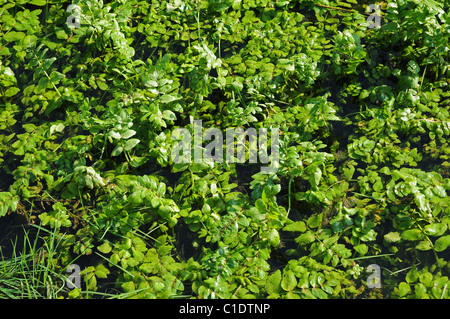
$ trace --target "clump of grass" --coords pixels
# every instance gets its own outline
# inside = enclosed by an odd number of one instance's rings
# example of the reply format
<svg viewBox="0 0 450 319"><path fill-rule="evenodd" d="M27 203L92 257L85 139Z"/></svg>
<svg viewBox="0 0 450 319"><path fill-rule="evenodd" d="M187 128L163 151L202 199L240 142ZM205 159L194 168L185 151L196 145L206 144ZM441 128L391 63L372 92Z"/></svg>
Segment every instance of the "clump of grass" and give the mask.
<svg viewBox="0 0 450 319"><path fill-rule="evenodd" d="M68 291L65 284L67 277L56 270L54 263L54 259L59 241L56 240L56 236L50 236L45 240L43 244L39 245L39 233L40 227L36 235L31 236L29 231L24 231L24 235L23 248L17 244L17 237L12 244L13 251L11 257L6 258L0 247L0 299L49 299L60 298L64 292Z"/></svg>
<svg viewBox="0 0 450 319"><path fill-rule="evenodd" d="M80 288L70 289L67 285L68 274L64 273L67 267L63 267L56 265L55 261L59 259L58 252L58 247L64 237L56 234L55 230L51 231L38 225L32 225L37 229L37 233L32 235L30 231L24 230L23 239L23 247L18 243L17 236L12 243L12 256L6 257L0 247L0 299L40 299L85 298L126 299L131 297L137 292L123 293L112 293L92 291ZM40 236L41 230L49 234L47 237Z"/></svg>

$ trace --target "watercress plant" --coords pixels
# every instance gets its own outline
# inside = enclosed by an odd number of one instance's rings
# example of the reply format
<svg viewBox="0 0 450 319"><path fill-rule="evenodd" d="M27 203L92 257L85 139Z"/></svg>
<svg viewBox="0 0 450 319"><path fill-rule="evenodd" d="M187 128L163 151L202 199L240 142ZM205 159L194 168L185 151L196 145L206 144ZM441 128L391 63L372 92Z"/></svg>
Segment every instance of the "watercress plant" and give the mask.
<svg viewBox="0 0 450 319"><path fill-rule="evenodd" d="M449 166L449 20L448 1L391 0L381 3L380 27L370 28L367 19L370 2L353 0L317 2L307 0L257 1L160 0L154 1L87 1L0 0L0 217L23 216L26 225L48 231L42 247L53 274L62 274L72 262L82 264L82 288L58 290L62 298L89 298L97 296L143 298L449 298L450 191ZM279 164L275 173L261 174L260 163L235 163L210 161L178 163L171 156L177 128L192 131L195 119L225 134L227 128L276 128L279 132ZM368 265L377 264L382 268L381 289L368 286Z"/></svg>

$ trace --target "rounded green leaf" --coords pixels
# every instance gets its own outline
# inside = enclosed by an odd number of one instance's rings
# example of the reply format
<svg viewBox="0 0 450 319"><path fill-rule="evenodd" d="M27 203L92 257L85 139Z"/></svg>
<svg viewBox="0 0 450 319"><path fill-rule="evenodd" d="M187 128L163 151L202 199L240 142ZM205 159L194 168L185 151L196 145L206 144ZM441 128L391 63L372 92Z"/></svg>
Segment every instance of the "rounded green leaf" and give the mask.
<svg viewBox="0 0 450 319"><path fill-rule="evenodd" d="M316 228L317 227L321 224L323 215L321 214L316 214L318 215L314 215L308 218L307 223L308 226L312 228Z"/></svg>
<svg viewBox="0 0 450 319"><path fill-rule="evenodd" d="M175 121L176 119L176 114L169 110L165 110L162 114L162 117L167 120L170 120Z"/></svg>
<svg viewBox="0 0 450 319"><path fill-rule="evenodd" d="M290 291L285 295L286 299L301 299L301 297L297 294L294 293Z"/></svg>
<svg viewBox="0 0 450 319"><path fill-rule="evenodd" d="M299 232L305 232L306 230L306 224L302 221L298 221L287 225L283 228L284 231Z"/></svg>
<svg viewBox="0 0 450 319"><path fill-rule="evenodd" d="M131 281L127 281L129 282L126 282L121 285L122 289L126 292L131 292L135 290L135 284Z"/></svg>
<svg viewBox="0 0 450 319"><path fill-rule="evenodd" d="M123 151L123 147L118 145L113 149L113 150L111 154L113 157L116 156L120 155Z"/></svg>
<svg viewBox="0 0 450 319"><path fill-rule="evenodd" d="M29 4L38 6L42 6L46 5L47 1L45 0L31 0L29 3Z"/></svg>
<svg viewBox="0 0 450 319"><path fill-rule="evenodd" d="M328 297L327 293L321 289L319 288L312 288L311 291L313 295L319 299L327 299Z"/></svg>
<svg viewBox="0 0 450 319"><path fill-rule="evenodd" d="M364 244L360 244L354 247L354 249L359 253L362 255L365 255L368 251L368 246Z"/></svg>
<svg viewBox="0 0 450 319"><path fill-rule="evenodd" d="M121 135L122 140L123 139L127 139L135 135L136 133L136 131L130 129L126 131Z"/></svg>
<svg viewBox="0 0 450 319"><path fill-rule="evenodd" d="M181 98L181 96L180 95L170 94L165 94L167 95L162 95L159 100L162 103L168 103L172 102Z"/></svg>
<svg viewBox="0 0 450 319"><path fill-rule="evenodd" d="M402 297L403 297L411 291L411 289L408 283L404 282L401 282L398 289L399 289L399 296Z"/></svg>
<svg viewBox="0 0 450 319"><path fill-rule="evenodd" d="M315 236L313 232L309 231L305 233L296 238L295 241L300 244L307 244L312 242L315 240Z"/></svg>
<svg viewBox="0 0 450 319"><path fill-rule="evenodd" d="M286 291L290 291L294 289L295 288L297 284L297 280L294 274L291 270L288 270L283 273L283 279L282 277L281 285L282 289Z"/></svg>
<svg viewBox="0 0 450 319"><path fill-rule="evenodd" d="M430 241L426 240L422 241L421 241L416 245L416 249L426 251L426 250L430 250L432 247Z"/></svg>
<svg viewBox="0 0 450 319"><path fill-rule="evenodd" d="M271 245L274 246L278 246L278 245L280 241L280 237L278 231L275 229L271 229L268 233L268 239Z"/></svg>
<svg viewBox="0 0 450 319"><path fill-rule="evenodd" d="M281 272L282 271L278 270L276 272L270 275L267 279L265 284L265 288L268 294L277 293L279 293L281 289Z"/></svg>
<svg viewBox="0 0 450 319"><path fill-rule="evenodd" d="M413 241L421 239L422 235L422 232L418 229L408 229L410 230L406 230L401 234L401 238L405 240Z"/></svg>
<svg viewBox="0 0 450 319"><path fill-rule="evenodd" d="M450 235L446 235L448 236L439 237L441 238L437 239L434 245L435 250L439 252L446 250L449 247L450 243Z"/></svg>
<svg viewBox="0 0 450 319"><path fill-rule="evenodd" d="M419 278L420 282L424 284L427 287L431 287L433 283L432 284L433 279L433 275L431 273L427 272L424 273L419 276Z"/></svg>
<svg viewBox="0 0 450 319"><path fill-rule="evenodd" d="M140 141L139 139L132 139L128 140L125 144L124 149L126 151L128 151L134 148Z"/></svg>
<svg viewBox="0 0 450 319"><path fill-rule="evenodd" d="M101 252L105 254L109 253L112 249L111 245L107 242L106 242L96 248Z"/></svg>
<svg viewBox="0 0 450 319"><path fill-rule="evenodd" d="M20 92L20 89L16 87L12 87L8 88L5 92L5 96L7 97L11 97L15 95Z"/></svg>
<svg viewBox="0 0 450 319"><path fill-rule="evenodd" d="M416 298L420 299L426 297L426 293L427 291L426 286L421 283L419 283L415 285L415 294Z"/></svg>
<svg viewBox="0 0 450 319"><path fill-rule="evenodd" d="M413 283L418 280L419 276L419 274L416 268L417 267L413 267L408 273L405 278L405 279L407 283Z"/></svg>
<svg viewBox="0 0 450 319"><path fill-rule="evenodd" d="M107 277L110 272L103 264L99 264L96 268L95 273L96 277L101 278L107 278Z"/></svg>
<svg viewBox="0 0 450 319"><path fill-rule="evenodd" d="M435 224L431 224L424 227L424 231L426 235L431 236L440 236L445 233L445 232L447 229L447 225L444 223L433 223Z"/></svg>
<svg viewBox="0 0 450 319"><path fill-rule="evenodd" d="M397 242L401 240L400 234L397 232L391 232L385 235L384 236L384 240L389 243Z"/></svg>
<svg viewBox="0 0 450 319"><path fill-rule="evenodd" d="M3 39L7 42L19 41L23 39L24 38L26 34L22 32L10 31L3 35Z"/></svg>

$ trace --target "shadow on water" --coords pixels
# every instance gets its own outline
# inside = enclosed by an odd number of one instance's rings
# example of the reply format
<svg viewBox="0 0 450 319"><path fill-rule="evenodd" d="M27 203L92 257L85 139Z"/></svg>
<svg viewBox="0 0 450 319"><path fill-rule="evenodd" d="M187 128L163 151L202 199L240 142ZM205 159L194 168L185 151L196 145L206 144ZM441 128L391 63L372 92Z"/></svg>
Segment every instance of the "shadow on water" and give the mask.
<svg viewBox="0 0 450 319"><path fill-rule="evenodd" d="M38 235L38 229L29 225L25 217L19 214L14 213L10 213L0 218L0 264L2 259L6 260L18 255L23 251L29 251L29 245L33 245ZM40 241L39 238L37 244L39 245Z"/></svg>

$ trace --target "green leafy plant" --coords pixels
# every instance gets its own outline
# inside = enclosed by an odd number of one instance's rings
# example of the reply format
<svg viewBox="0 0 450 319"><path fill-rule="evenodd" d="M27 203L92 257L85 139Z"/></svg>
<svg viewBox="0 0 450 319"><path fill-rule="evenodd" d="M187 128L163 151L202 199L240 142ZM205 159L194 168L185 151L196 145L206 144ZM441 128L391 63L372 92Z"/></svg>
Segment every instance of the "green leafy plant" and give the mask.
<svg viewBox="0 0 450 319"><path fill-rule="evenodd" d="M380 27L370 28L368 1L179 1L61 1L0 1L0 217L35 225L42 236L30 247L17 245L0 263L0 296L19 298L371 298L449 298L448 277L450 234L449 115L448 2L401 0L381 2ZM171 156L182 127L193 134L196 120L223 133L228 129L277 129L279 142L276 172L261 174L262 161L251 164L246 151L245 162L211 161L177 163ZM80 258L84 265L80 267L81 287L70 290L63 285L64 271ZM375 263L382 269L381 289L372 287L367 269ZM211 146L205 135L191 139L195 150L206 151ZM250 138L232 144L250 150ZM273 135L267 138L267 151L274 142ZM7 241L11 232L0 230Z"/></svg>

